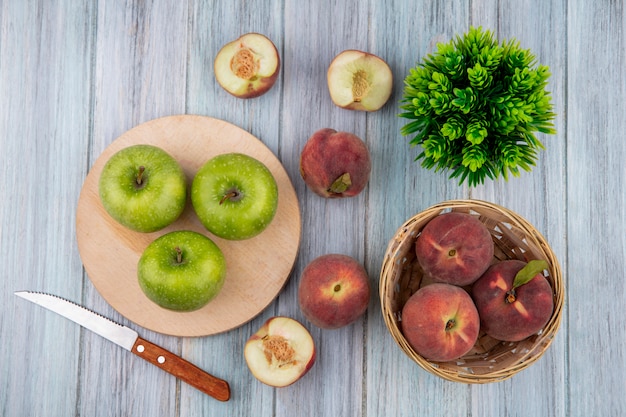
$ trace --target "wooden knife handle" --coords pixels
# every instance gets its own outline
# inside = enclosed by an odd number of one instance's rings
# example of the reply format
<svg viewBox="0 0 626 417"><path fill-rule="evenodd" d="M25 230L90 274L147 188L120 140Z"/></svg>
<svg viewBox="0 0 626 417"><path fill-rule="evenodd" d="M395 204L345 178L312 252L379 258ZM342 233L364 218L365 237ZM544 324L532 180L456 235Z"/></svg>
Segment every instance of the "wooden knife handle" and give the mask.
<svg viewBox="0 0 626 417"><path fill-rule="evenodd" d="M132 348L133 353L162 369L201 391L221 401L228 401L230 398L230 388L228 382L211 375L189 362L161 347L139 337Z"/></svg>

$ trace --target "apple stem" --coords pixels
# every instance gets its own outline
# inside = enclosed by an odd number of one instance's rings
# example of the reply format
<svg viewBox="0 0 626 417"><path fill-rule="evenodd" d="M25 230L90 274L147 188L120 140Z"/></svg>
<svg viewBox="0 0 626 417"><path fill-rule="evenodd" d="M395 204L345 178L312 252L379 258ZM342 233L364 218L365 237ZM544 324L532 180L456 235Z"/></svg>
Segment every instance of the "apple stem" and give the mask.
<svg viewBox="0 0 626 417"><path fill-rule="evenodd" d="M145 169L145 167L143 166L139 166L138 171L138 173L136 177L136 184L139 186L141 186L143 182L143 176Z"/></svg>
<svg viewBox="0 0 626 417"><path fill-rule="evenodd" d="M223 196L219 203L221 205L227 200L231 199L236 198L240 195L239 194L237 191L231 191L229 192Z"/></svg>
<svg viewBox="0 0 626 417"><path fill-rule="evenodd" d="M179 264L181 264L183 260L183 253L179 246L175 247L176 255L177 253L176 262Z"/></svg>
<svg viewBox="0 0 626 417"><path fill-rule="evenodd" d="M446 330L448 330L452 329L455 325L455 320L451 319L446 323Z"/></svg>

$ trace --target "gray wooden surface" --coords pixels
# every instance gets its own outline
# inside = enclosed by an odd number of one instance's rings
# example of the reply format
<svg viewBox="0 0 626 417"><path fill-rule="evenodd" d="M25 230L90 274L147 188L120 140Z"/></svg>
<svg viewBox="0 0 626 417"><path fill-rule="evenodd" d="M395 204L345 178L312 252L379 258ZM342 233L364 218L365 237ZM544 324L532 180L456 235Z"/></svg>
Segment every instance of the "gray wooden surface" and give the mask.
<svg viewBox="0 0 626 417"><path fill-rule="evenodd" d="M253 416L626 416L626 325L624 320L626 256L626 148L623 141L626 128L626 11L621 0L449 1L426 0L348 1L245 1L2 0L0 10L0 416ZM186 113L222 118L249 131L273 149L290 174L301 204L303 233L300 251L292 276L277 299L254 320L228 333L202 338L170 337L138 328L114 311L96 291L83 269L75 241L75 208L84 178L98 155L122 132L153 118ZM318 361L308 375L293 386L276 390L260 384L249 373L242 356L244 341L270 316L281 314L304 320L295 301L299 276L306 263L324 253L341 252L363 260L375 290L387 242L406 219L428 206L453 197L485 199L505 206L524 216L544 234L561 262L566 284L566 303L562 326L549 351L535 365L503 383L466 385L444 381L423 371L396 347L384 324L376 290L364 319L341 330L323 331L310 327L318 348ZM491 29L501 38L515 37L553 71L549 84L556 113L557 136L543 137L546 148L533 172L508 181L467 189L412 162L417 153L398 132L404 121L396 117L405 73L424 55L472 25ZM232 401L219 403L120 348L55 315L13 296L14 291L25 289L47 291L69 298L138 330L142 336L231 381ZM344 200L323 200L307 190L298 173L299 152L310 133L324 126L353 132L366 140L374 159L370 185L360 196ZM246 101L231 97L215 83L212 64L216 51L226 42L253 30L274 39L283 59L279 82L266 96ZM395 74L394 93L388 106L372 114L345 111L332 105L326 87L326 66L339 51L352 48L366 50L385 58Z"/></svg>

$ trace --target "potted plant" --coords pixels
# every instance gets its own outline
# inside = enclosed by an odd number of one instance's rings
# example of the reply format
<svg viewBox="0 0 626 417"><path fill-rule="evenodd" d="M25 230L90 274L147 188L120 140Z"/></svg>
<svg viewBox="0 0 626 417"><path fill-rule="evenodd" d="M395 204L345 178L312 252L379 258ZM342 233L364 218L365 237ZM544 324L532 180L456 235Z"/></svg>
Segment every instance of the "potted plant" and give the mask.
<svg viewBox="0 0 626 417"><path fill-rule="evenodd" d="M545 148L535 133L554 134L551 94L545 89L550 75L548 66L536 65L536 57L528 50L523 50L515 39L498 43L490 31L472 27L469 31L445 44L439 44L436 52L428 55L406 75L400 116L412 120L400 129L403 136L413 135L409 144L423 147L417 158L426 169L450 170L450 178L458 178L460 184L467 180L469 187L484 183L485 179L509 178L509 174L519 177L520 169L530 171L535 164L538 151Z"/></svg>

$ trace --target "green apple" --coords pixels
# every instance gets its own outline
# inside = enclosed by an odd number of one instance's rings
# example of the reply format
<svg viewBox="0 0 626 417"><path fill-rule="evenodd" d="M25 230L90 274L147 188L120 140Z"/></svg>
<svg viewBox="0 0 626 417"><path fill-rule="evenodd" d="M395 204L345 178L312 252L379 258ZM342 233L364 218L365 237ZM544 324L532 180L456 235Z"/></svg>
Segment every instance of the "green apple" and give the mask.
<svg viewBox="0 0 626 417"><path fill-rule="evenodd" d="M250 156L238 153L226 153L214 157L204 164L195 175L191 189L191 200L195 211L198 217L207 230L219 237L230 240L241 240L253 237L261 233L270 224L276 213L278 202L278 188L274 177L267 167L260 161Z"/></svg>
<svg viewBox="0 0 626 417"><path fill-rule="evenodd" d="M219 293L224 283L226 272L226 262L223 254L219 247L207 236L193 231L180 230L167 233L150 243L144 251L138 263L138 280L141 288L148 298L163 308L178 311L192 311L203 307Z"/></svg>
<svg viewBox="0 0 626 417"><path fill-rule="evenodd" d="M130 146L122 149L111 156L104 166L99 181L99 193L101 201L105 209L111 217L121 224L132 230L140 232L153 232L161 229L173 223L180 215L185 207L186 199L186 178L182 169L176 160L161 148L155 146L142 144Z"/></svg>

